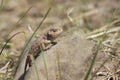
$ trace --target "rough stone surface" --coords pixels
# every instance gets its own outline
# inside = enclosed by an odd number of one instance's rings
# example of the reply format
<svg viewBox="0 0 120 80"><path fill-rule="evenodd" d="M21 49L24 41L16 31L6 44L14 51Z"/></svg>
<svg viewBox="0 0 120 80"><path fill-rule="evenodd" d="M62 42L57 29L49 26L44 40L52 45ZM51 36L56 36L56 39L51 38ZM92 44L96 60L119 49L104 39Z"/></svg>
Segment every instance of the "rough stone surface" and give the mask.
<svg viewBox="0 0 120 80"><path fill-rule="evenodd" d="M90 61L92 58L92 53L93 47L96 45L93 42L86 40L77 33L72 34L72 35L61 38L58 43L49 50L46 51L38 57L35 61L36 68L35 69L35 66L34 65L30 68L25 77L25 80L38 80L37 73L36 75L36 70L37 68L38 75L39 73L40 80L45 80L47 79L45 66L44 61L44 59L47 67L48 79L51 80L59 80L59 77L62 80L83 80L85 74L88 68ZM61 78L59 74L59 73L61 73ZM44 58L43 57L44 54Z"/></svg>

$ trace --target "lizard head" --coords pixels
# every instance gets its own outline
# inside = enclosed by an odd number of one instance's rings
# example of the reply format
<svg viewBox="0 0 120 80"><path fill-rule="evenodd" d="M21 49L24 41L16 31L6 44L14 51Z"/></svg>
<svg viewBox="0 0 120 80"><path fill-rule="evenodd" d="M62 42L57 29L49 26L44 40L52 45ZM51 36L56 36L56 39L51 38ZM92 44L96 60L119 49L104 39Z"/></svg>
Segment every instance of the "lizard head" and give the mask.
<svg viewBox="0 0 120 80"><path fill-rule="evenodd" d="M54 38L55 38L60 35L63 31L62 28L51 28L48 32L48 34L52 36Z"/></svg>

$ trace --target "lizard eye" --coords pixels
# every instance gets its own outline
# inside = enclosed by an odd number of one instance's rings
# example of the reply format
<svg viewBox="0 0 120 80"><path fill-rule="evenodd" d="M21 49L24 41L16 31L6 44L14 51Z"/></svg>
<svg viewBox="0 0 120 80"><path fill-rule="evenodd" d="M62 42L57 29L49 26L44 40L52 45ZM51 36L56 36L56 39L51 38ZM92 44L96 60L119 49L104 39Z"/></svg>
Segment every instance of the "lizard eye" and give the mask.
<svg viewBox="0 0 120 80"><path fill-rule="evenodd" d="M56 32L58 30L56 29L51 29L50 32Z"/></svg>
<svg viewBox="0 0 120 80"><path fill-rule="evenodd" d="M53 32L56 32L58 30L53 30Z"/></svg>

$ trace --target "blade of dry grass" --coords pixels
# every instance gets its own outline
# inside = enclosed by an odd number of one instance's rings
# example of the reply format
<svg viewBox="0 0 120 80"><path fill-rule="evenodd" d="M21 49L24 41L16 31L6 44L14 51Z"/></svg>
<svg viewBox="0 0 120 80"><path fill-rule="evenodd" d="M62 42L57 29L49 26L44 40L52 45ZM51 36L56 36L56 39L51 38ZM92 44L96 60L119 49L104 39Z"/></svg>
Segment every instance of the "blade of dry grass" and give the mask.
<svg viewBox="0 0 120 80"><path fill-rule="evenodd" d="M106 28L102 38L103 39L99 40L99 42L95 52L92 60L88 70L84 78L84 80L88 80L90 74L92 69L97 57L98 52L100 49L101 45L104 40L106 36L107 31L109 30L110 22L111 22L113 17L114 17L116 12L118 9L116 8L112 15L113 16L109 19L108 20L109 24Z"/></svg>
<svg viewBox="0 0 120 80"><path fill-rule="evenodd" d="M114 21L113 22L100 27L100 29L97 29L93 31L89 34L89 36L92 35L99 34L101 32L105 31L106 28L109 24L110 29L111 28L114 26L116 26L114 25L120 23L120 19L118 19ZM86 38L89 39L89 38L90 37Z"/></svg>
<svg viewBox="0 0 120 80"><path fill-rule="evenodd" d="M104 35L105 32L104 31L99 33L86 37L88 38L85 39L91 39ZM107 34L118 31L120 31L120 27L116 27L111 29L110 29L105 33Z"/></svg>

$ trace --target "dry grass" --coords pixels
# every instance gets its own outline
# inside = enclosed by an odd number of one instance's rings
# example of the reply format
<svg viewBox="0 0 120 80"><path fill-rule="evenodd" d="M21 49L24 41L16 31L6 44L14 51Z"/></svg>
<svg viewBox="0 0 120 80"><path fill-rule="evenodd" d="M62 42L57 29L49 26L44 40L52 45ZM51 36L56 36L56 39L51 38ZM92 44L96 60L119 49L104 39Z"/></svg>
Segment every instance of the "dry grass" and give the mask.
<svg viewBox="0 0 120 80"><path fill-rule="evenodd" d="M71 2L68 1L68 3L72 5L68 6L67 5L67 10L65 10L61 7L63 6L66 7L67 3L66 3L63 5L56 1L55 3L57 3L56 5L58 4L62 6L57 6L57 8L52 7L54 8L52 9L55 10L59 9L58 13L59 12L61 12L57 15L55 12L51 12L54 14L51 14L52 18L50 17L48 17L49 19L45 21L45 26L50 26L52 24L54 24L54 26L58 26L63 27L64 31L66 32L70 29L77 28L75 29L80 29L84 32L87 31L87 33L85 33L86 37L86 39L95 40L93 41L99 42L99 41L105 34L105 37L101 43L101 46L99 50L100 51L106 54L108 54L113 58L117 59L119 62L120 54L119 56L120 50L119 50L120 48L120 24L119 26L120 21L119 17L119 11L117 15L117 12L112 16L113 18L110 23L106 23L107 18L111 16L112 14L111 15L108 8L108 13L107 10L106 10L106 14L104 9L106 9L106 8L97 7L97 8L92 5L92 7L90 3L86 3L86 4L90 4L89 6L91 6L91 10L87 5L86 7L84 6L82 10L81 8L84 4L80 7L79 8L77 3L76 2L77 6L73 7ZM0 55L1 64L0 73L0 77L1 79L5 79L10 78L8 79L12 80L10 76L14 70L13 69L15 62L13 65L12 59L13 55L15 57L17 56L14 54L18 53L16 49L15 51L10 48L9 49L5 49L5 50L2 55ZM22 20L27 14L31 8L31 6L21 18L20 16L20 18L12 29L12 30L16 30L14 28L18 26ZM107 70L110 75L104 78L110 78L112 73L113 74L112 77L117 76L115 75L119 72L119 68L118 70L114 72L107 68L109 70ZM4 8L4 0L1 1L1 8L0 6L1 13ZM98 26L97 21L100 23L105 23ZM97 26L97 28L93 26L92 27L90 26L94 23L95 26ZM112 3L118 7L115 2L117 1L112 1L115 3ZM107 13L108 17L103 18ZM53 16L54 15L61 18L59 18L59 19ZM109 28L106 32L106 29L109 25ZM59 59L58 61L58 67L60 66L59 63ZM96 0L92 3L98 2ZM102 2L101 0L101 4L105 2L104 1ZM39 20L37 21L36 19L36 23L40 21ZM30 24L33 24L35 27L34 22ZM118 16L117 19L116 19L115 15L116 16ZM34 21L35 18L31 18L34 19L31 21ZM64 1L62 2L61 0L61 3L64 3ZM37 3L33 2L37 5L38 7ZM36 15L35 13L31 13L34 15L34 14ZM9 67L8 69L9 65L11 65L10 68ZM100 16L101 17L96 17L96 16ZM26 20L29 18L25 18ZM3 44L5 41L1 43ZM110 6L114 7L113 5ZM31 19L27 21L29 21L32 19L30 18ZM99 19L96 20L96 18L97 18ZM11 42L8 43L12 44ZM99 4L99 3L100 2L96 3ZM108 3L105 4L108 5ZM43 12L45 11L43 10L42 10ZM17 61L17 60L18 59L14 60ZM99 70L98 74L100 72ZM84 79L87 80L87 79L88 78ZM41 15L42 17L42 12ZM102 21L105 20L104 22ZM25 22L24 20L23 23ZM59 75L60 77L60 72ZM43 4L45 4L44 2ZM111 13L113 13L112 11ZM72 31L74 31L73 29ZM8 32L7 34L9 34ZM57 57L59 58L59 56ZM102 74L104 74L103 72ZM43 6L44 8L44 5ZM79 11L80 10L82 11ZM65 11L67 12L64 12ZM95 18L94 17L95 15ZM92 18L94 19L91 19ZM9 54L11 55L8 55Z"/></svg>

